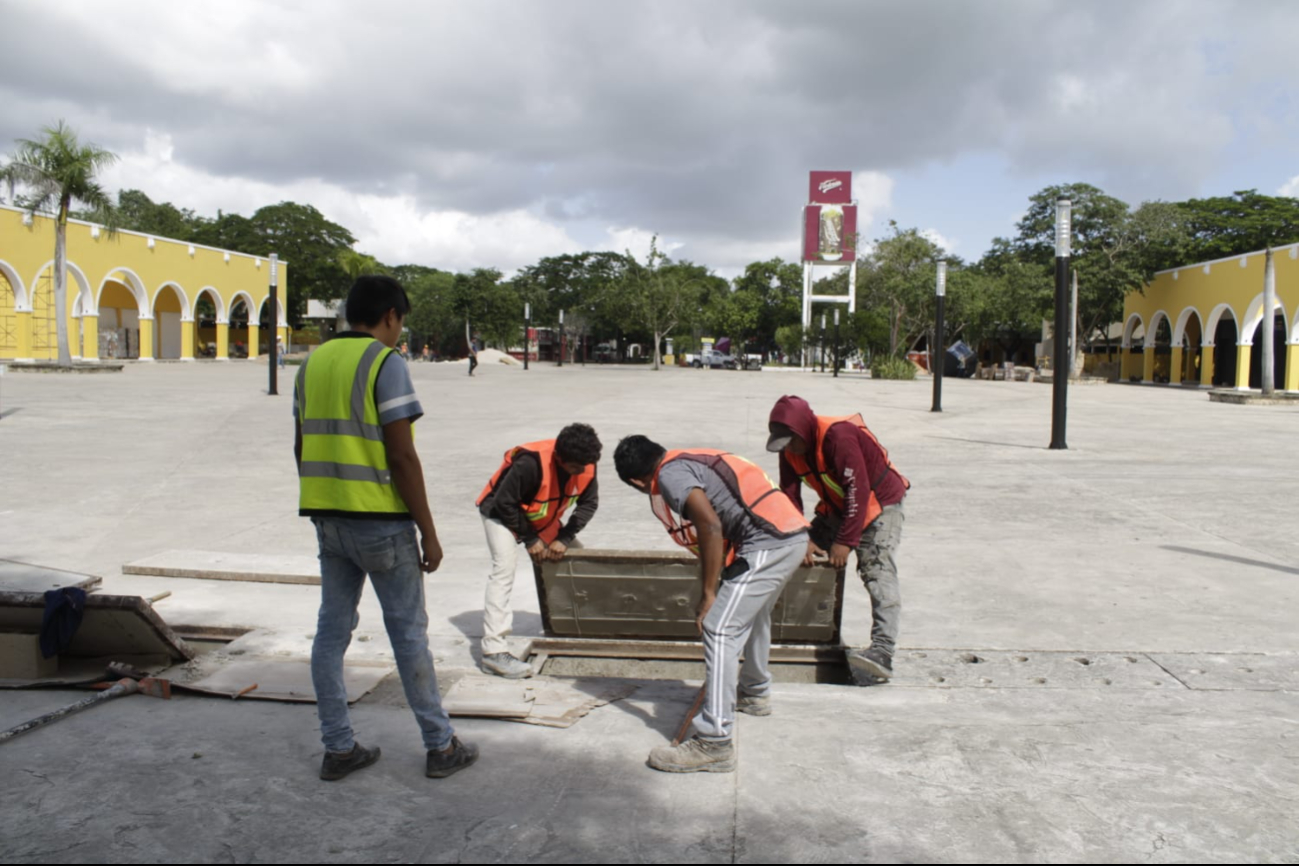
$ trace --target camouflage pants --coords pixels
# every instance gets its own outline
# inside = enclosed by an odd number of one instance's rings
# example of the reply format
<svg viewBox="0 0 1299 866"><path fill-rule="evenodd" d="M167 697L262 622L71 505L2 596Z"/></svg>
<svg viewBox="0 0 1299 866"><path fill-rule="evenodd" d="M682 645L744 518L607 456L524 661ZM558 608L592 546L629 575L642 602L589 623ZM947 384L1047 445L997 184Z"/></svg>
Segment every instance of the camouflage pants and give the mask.
<svg viewBox="0 0 1299 866"><path fill-rule="evenodd" d="M857 548L857 570L872 601L872 646L890 654L894 653L899 630L901 605L896 557L900 544L904 518L902 502L884 508L879 516L864 530ZM826 517L818 515L812 523L811 536L817 545L828 551L835 540L842 522L838 517Z"/></svg>

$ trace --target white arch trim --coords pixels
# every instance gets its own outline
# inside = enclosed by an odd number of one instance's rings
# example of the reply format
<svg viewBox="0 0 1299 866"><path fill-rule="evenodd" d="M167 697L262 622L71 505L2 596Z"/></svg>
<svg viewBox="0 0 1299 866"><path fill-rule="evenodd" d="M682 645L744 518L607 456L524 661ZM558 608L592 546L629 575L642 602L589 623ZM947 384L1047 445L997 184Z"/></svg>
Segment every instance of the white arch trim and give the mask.
<svg viewBox="0 0 1299 866"><path fill-rule="evenodd" d="M197 307L197 304L205 292L213 298L216 311L216 317L218 321L227 319L227 309L225 305L225 301L215 287L211 286L204 286L198 293L195 299L194 306Z"/></svg>
<svg viewBox="0 0 1299 866"><path fill-rule="evenodd" d="M182 320L192 319L192 309L189 298L186 293L180 285L171 281L163 283L154 293L150 307L151 310L155 310L159 298L164 289L171 288L179 296L181 303L181 314Z"/></svg>
<svg viewBox="0 0 1299 866"><path fill-rule="evenodd" d="M1192 315L1196 316L1201 326L1201 332L1200 341L1202 345L1205 339L1204 328L1204 318L1195 307L1187 307L1180 315L1173 333L1173 340L1172 345L1175 347L1182 346L1185 336L1186 328Z"/></svg>
<svg viewBox="0 0 1299 866"><path fill-rule="evenodd" d="M1238 334L1240 345L1252 345L1254 331L1264 319L1264 295L1261 293L1252 300L1247 309L1244 325ZM1286 317L1284 307L1278 296L1273 311L1273 317L1278 310L1285 321Z"/></svg>
<svg viewBox="0 0 1299 866"><path fill-rule="evenodd" d="M1207 341L1211 344L1215 342L1216 338L1216 329L1222 317L1225 313L1230 314L1232 319L1236 322L1239 333L1240 321L1233 308L1229 304L1223 303L1216 306L1210 314L1205 324L1205 334Z"/></svg>
<svg viewBox="0 0 1299 866"><path fill-rule="evenodd" d="M1141 316L1137 313L1132 313L1127 320L1124 327L1121 345L1122 349L1130 349L1132 344L1133 334L1138 326L1145 328Z"/></svg>
<svg viewBox="0 0 1299 866"><path fill-rule="evenodd" d="M1299 307L1297 307L1294 319L1291 328L1289 340L1290 344L1299 344Z"/></svg>
<svg viewBox="0 0 1299 866"><path fill-rule="evenodd" d="M77 283L79 291L77 300L90 299L92 294L89 281L82 270L71 261L66 261L67 273L72 276ZM51 270L51 279L53 275L54 259L51 259L36 271L36 276L32 286L47 269ZM74 301L74 312L77 308Z"/></svg>
<svg viewBox="0 0 1299 866"><path fill-rule="evenodd" d="M1161 320L1166 321L1169 326L1170 334L1173 333L1173 321L1166 311L1161 309L1156 311L1152 316L1149 325L1146 329L1146 341L1149 346L1154 346L1158 335L1158 327Z"/></svg>
<svg viewBox="0 0 1299 866"><path fill-rule="evenodd" d="M108 282L116 282L125 286L135 298L137 303L137 312L141 318L151 315L151 308L148 304L147 296L143 281L130 268L118 267L109 270L101 282L95 298L95 304L94 308L97 316L103 292ZM119 279L119 275L124 279Z"/></svg>
<svg viewBox="0 0 1299 866"><path fill-rule="evenodd" d="M257 315L260 309L253 301L250 295L245 291L241 291L236 292L232 298L229 307L229 314L233 316L233 311L241 300L245 303L248 316L251 323L255 324L258 320Z"/></svg>
<svg viewBox="0 0 1299 866"><path fill-rule="evenodd" d="M4 275L13 291L15 303L15 311L22 312L27 312L31 310L30 301L25 287L15 268L7 262L0 260L0 274Z"/></svg>
<svg viewBox="0 0 1299 866"><path fill-rule="evenodd" d="M278 327L287 327L287 321L285 316L284 297L277 297L278 319ZM260 323L261 312L265 306L269 303L270 297L268 293L257 306L257 313L256 320ZM250 324L253 321L250 315Z"/></svg>

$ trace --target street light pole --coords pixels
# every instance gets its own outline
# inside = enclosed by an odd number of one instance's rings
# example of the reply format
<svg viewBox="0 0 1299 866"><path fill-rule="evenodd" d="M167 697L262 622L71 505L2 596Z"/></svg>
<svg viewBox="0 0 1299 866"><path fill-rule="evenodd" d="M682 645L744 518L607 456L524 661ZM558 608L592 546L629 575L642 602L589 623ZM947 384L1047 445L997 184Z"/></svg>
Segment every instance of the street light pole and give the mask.
<svg viewBox="0 0 1299 866"><path fill-rule="evenodd" d="M1055 275L1055 301L1052 435L1050 450L1067 450L1066 433L1067 390L1072 348L1069 344L1070 324L1072 317L1069 286L1069 263L1071 252L1071 204L1068 198L1057 198L1056 208Z"/></svg>
<svg viewBox="0 0 1299 866"><path fill-rule="evenodd" d="M941 259L937 264L936 295L936 315L934 344L931 348L930 359L933 376L933 387L932 412L942 412L942 381L945 363L945 298L947 274L947 262Z"/></svg>
<svg viewBox="0 0 1299 866"><path fill-rule="evenodd" d="M824 312L821 317L820 324L819 349L821 368L821 372L825 373L825 359L824 344L826 324L826 318Z"/></svg>
<svg viewBox="0 0 1299 866"><path fill-rule="evenodd" d="M837 379L840 363L840 310L836 307L834 311L833 362L833 376Z"/></svg>
<svg viewBox="0 0 1299 866"><path fill-rule="evenodd" d="M271 329L269 342L270 350L268 354L269 370L269 378L268 395L277 396L278 344L278 264L278 255L273 252L270 256L270 304L269 321Z"/></svg>
<svg viewBox="0 0 1299 866"><path fill-rule="evenodd" d="M564 312L561 308L559 311L559 358L557 366L562 367L563 365L564 343L564 329L563 325L564 321Z"/></svg>
<svg viewBox="0 0 1299 866"><path fill-rule="evenodd" d="M525 302L525 318L524 341L524 367L525 371L529 369L529 360L530 346L529 341L531 320L530 311L530 303Z"/></svg>

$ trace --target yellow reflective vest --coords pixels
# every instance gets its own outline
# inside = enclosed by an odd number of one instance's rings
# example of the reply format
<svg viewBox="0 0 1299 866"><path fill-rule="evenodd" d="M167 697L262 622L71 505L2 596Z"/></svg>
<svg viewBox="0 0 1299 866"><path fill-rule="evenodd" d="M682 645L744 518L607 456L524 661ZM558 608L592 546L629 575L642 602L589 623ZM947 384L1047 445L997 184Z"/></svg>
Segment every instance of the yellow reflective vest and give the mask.
<svg viewBox="0 0 1299 866"><path fill-rule="evenodd" d="M300 516L409 519L409 510L392 482L375 395L375 385L384 359L393 351L371 336L334 338L314 351L300 369L296 381L303 453L300 466Z"/></svg>

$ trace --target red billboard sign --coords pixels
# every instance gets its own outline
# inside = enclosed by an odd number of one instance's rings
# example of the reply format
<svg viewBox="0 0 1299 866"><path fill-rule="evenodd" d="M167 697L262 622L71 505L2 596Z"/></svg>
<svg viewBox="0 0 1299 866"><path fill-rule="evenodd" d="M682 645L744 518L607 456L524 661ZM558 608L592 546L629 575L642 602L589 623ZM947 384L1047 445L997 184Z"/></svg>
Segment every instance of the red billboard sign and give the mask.
<svg viewBox="0 0 1299 866"><path fill-rule="evenodd" d="M804 241L803 262L850 263L855 260L855 244L857 232L857 205L810 205L804 208Z"/></svg>
<svg viewBox="0 0 1299 866"><path fill-rule="evenodd" d="M852 202L852 171L810 171L810 177L808 202L812 204L848 204Z"/></svg>

